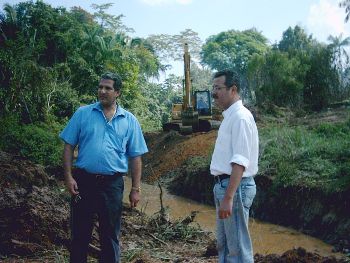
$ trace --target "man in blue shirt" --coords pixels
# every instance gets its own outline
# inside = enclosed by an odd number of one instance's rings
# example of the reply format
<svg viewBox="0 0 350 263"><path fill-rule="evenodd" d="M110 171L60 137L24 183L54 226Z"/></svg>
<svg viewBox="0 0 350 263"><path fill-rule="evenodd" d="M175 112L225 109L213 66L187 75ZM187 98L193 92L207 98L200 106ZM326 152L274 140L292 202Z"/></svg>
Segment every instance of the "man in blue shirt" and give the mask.
<svg viewBox="0 0 350 263"><path fill-rule="evenodd" d="M117 100L121 93L122 82L119 76L113 73L105 73L101 78L98 88L98 94L99 102L79 108L74 114L65 128L59 136L65 143L63 157L64 174L66 187L72 196L71 207L71 239L70 263L87 263L87 253L88 245L91 239L94 215L98 214L100 243L101 247L100 262L107 263L115 263L120 261L119 237L121 222L121 214L124 185L123 176L128 172L128 163L130 164L132 180L132 186L129 198L131 206L136 207L140 199L140 191L141 169L142 165L141 156L148 151L139 123L134 115L119 106ZM73 156L75 147L78 146L78 155L72 172Z"/></svg>

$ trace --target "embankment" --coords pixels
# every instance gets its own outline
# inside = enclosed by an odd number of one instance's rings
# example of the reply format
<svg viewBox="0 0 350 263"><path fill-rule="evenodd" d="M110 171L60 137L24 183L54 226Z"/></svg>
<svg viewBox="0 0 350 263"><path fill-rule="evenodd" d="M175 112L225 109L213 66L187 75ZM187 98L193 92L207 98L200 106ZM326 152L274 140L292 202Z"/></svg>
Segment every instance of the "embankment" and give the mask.
<svg viewBox="0 0 350 263"><path fill-rule="evenodd" d="M305 233L319 238L335 246L335 250L349 253L350 243L350 200L349 202L350 191L331 193L326 193L316 189L297 187L274 187L271 179L266 176L258 176L255 178L257 186L257 195L251 209L251 216L258 219L280 225L291 227ZM212 177L209 173L209 168L203 157L195 157L189 159L179 168L171 172L173 179L169 184L169 188L170 192L190 198L197 201L213 205L212 191L213 183Z"/></svg>

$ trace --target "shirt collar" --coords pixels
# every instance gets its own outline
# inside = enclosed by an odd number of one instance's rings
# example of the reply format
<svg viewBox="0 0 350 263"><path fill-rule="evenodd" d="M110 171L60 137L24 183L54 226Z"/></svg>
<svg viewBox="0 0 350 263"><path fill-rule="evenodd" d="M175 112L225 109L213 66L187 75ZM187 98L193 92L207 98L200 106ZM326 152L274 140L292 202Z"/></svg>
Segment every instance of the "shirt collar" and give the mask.
<svg viewBox="0 0 350 263"><path fill-rule="evenodd" d="M116 116L125 116L125 110L121 107L119 106L121 105L117 105L117 111L115 115ZM95 102L97 103L93 104L93 109L98 110L102 112L103 110L101 106L100 102Z"/></svg>
<svg viewBox="0 0 350 263"><path fill-rule="evenodd" d="M241 108L243 104L242 105L242 100L239 100L237 101L230 106L229 108L224 111L223 111L222 115L223 113L224 118L231 115L231 114L235 112L240 108Z"/></svg>

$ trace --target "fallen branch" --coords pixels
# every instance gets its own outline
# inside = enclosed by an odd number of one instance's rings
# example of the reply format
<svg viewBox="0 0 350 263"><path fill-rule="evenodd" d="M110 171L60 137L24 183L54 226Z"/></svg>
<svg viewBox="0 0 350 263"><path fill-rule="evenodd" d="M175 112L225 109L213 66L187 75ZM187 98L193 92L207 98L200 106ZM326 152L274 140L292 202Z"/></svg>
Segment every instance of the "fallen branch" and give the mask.
<svg viewBox="0 0 350 263"><path fill-rule="evenodd" d="M44 247L36 243L26 242L18 241L20 240L11 239L11 242L16 245L29 248L31 247L35 247L44 248Z"/></svg>
<svg viewBox="0 0 350 263"><path fill-rule="evenodd" d="M154 234L146 233L156 240L160 242L168 247L168 244L162 240L153 235Z"/></svg>

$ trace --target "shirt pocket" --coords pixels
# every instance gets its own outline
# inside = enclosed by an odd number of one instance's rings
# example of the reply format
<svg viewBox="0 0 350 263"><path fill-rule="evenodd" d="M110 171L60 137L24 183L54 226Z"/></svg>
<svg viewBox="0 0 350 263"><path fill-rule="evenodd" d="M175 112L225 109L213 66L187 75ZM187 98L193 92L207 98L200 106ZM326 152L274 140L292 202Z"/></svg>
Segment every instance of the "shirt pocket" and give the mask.
<svg viewBox="0 0 350 263"><path fill-rule="evenodd" d="M226 150L231 143L231 139L230 134L226 133L222 131L221 131L217 138L216 143L220 148L220 150L224 150L226 154Z"/></svg>
<svg viewBox="0 0 350 263"><path fill-rule="evenodd" d="M110 147L115 151L118 153L125 153L128 139L126 136L127 135L121 135L112 130L110 130L110 132L108 136L109 146Z"/></svg>

